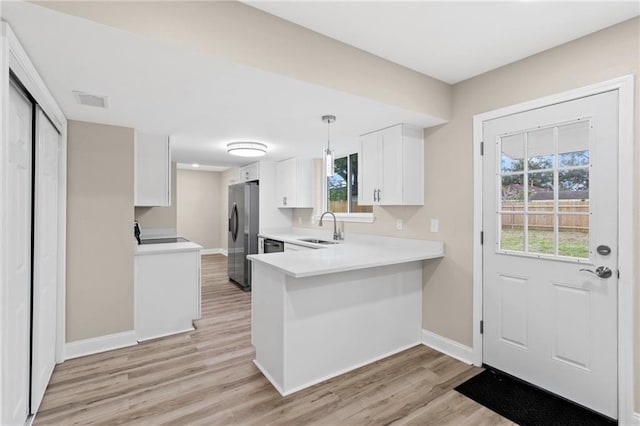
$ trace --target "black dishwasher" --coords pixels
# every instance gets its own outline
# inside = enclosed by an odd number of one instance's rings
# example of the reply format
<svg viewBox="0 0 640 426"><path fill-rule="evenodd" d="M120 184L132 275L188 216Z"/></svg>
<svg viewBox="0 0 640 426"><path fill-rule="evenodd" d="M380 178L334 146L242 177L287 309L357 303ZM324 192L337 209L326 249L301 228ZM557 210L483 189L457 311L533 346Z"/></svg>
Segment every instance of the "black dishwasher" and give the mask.
<svg viewBox="0 0 640 426"><path fill-rule="evenodd" d="M284 252L284 243L281 241L270 239L265 239L264 242L264 253Z"/></svg>

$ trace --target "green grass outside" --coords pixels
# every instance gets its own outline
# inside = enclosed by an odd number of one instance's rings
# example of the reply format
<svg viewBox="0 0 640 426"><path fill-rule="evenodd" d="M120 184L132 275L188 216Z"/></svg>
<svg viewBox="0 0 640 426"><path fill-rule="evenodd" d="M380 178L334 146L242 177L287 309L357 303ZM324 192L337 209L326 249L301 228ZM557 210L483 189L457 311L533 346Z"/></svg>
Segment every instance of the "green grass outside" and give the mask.
<svg viewBox="0 0 640 426"><path fill-rule="evenodd" d="M562 256L585 258L589 258L589 235L585 232L561 231L559 234L559 247L558 254ZM553 231L537 230L529 230L529 253L536 253L554 255L554 238ZM506 228L502 230L502 239L501 246L503 250L523 251L523 233L522 229L514 229Z"/></svg>

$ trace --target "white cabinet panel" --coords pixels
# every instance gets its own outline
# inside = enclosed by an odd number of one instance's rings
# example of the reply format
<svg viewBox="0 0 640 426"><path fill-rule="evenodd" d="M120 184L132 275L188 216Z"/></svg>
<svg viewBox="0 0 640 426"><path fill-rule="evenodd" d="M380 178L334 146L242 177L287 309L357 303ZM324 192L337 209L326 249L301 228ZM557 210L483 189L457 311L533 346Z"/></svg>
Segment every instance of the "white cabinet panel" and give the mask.
<svg viewBox="0 0 640 426"><path fill-rule="evenodd" d="M422 130L403 124L387 128L361 136L359 193L361 205L424 205L424 151Z"/></svg>
<svg viewBox="0 0 640 426"><path fill-rule="evenodd" d="M242 167L240 168L239 177L240 181L243 182L258 180L260 179L260 163L256 162Z"/></svg>
<svg viewBox="0 0 640 426"><path fill-rule="evenodd" d="M404 186L403 169L405 168L404 159L403 126L393 126L382 131L381 157L382 169L382 178L379 183L378 202L383 205L404 205L403 192Z"/></svg>
<svg viewBox="0 0 640 426"><path fill-rule="evenodd" d="M284 245L284 250L285 252L294 251L298 251L315 250L315 248L285 242Z"/></svg>
<svg viewBox="0 0 640 426"><path fill-rule="evenodd" d="M378 187L378 176L382 170L380 150L381 150L381 133L375 132L361 136L361 148L359 158L360 163L359 166L360 173L359 180L360 187L358 196L360 205L373 205L376 198L376 191Z"/></svg>
<svg viewBox="0 0 640 426"><path fill-rule="evenodd" d="M312 208L312 167L311 160L305 160L297 158L292 158L287 160L282 161L277 164L277 182L276 203L279 208Z"/></svg>
<svg viewBox="0 0 640 426"><path fill-rule="evenodd" d="M148 254L135 256L134 269L135 291L135 324L137 340L141 341L186 331L193 329L192 321L200 317L200 250L191 251Z"/></svg>
<svg viewBox="0 0 640 426"><path fill-rule="evenodd" d="M156 135L140 133L137 132L135 140L135 181L134 202L135 206L170 206L171 198L170 194L171 188L171 160L169 138L165 135Z"/></svg>

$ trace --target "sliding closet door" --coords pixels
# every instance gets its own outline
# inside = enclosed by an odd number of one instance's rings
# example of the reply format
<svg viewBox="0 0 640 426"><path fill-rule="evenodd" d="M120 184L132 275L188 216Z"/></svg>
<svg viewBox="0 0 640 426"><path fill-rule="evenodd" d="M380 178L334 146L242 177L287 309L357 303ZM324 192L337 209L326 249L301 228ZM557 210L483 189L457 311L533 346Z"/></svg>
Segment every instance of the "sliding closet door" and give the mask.
<svg viewBox="0 0 640 426"><path fill-rule="evenodd" d="M39 107L37 107L36 122L35 210L34 221L35 232L34 243L33 319L31 412L35 413L40 405L55 365L56 329L56 292L58 272L57 252L58 246L58 178L60 138L58 132Z"/></svg>
<svg viewBox="0 0 640 426"><path fill-rule="evenodd" d="M11 206L8 210L5 232L7 263L7 299L4 306L6 310L4 321L7 326L4 331L6 338L4 352L6 359L2 392L4 412L0 424L23 424L29 413L29 380L30 336L31 240L32 231L31 210L32 176L32 104L22 92L10 83L9 96L8 127L9 136L7 155L7 199Z"/></svg>

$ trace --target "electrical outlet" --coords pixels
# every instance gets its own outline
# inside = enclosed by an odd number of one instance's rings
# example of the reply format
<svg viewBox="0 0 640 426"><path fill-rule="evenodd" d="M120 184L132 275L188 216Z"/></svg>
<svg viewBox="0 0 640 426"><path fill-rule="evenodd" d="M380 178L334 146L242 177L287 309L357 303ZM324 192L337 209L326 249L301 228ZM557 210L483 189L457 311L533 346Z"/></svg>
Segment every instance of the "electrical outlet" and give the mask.
<svg viewBox="0 0 640 426"><path fill-rule="evenodd" d="M439 232L439 220L437 219L432 218L431 221L430 226L430 230L432 233L436 233Z"/></svg>
<svg viewBox="0 0 640 426"><path fill-rule="evenodd" d="M402 230L403 228L403 220L401 219L397 219L396 222L396 229L398 230Z"/></svg>

